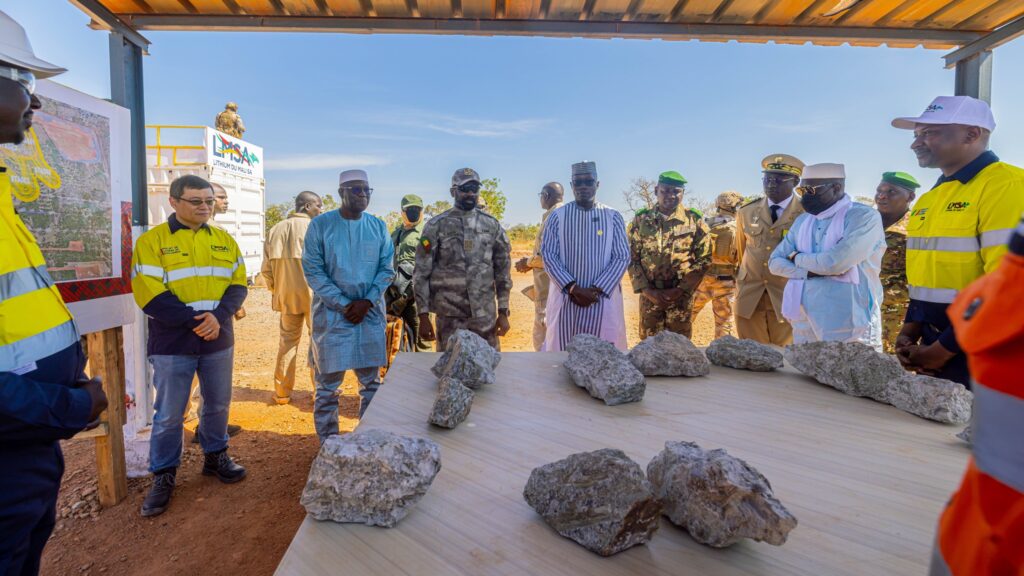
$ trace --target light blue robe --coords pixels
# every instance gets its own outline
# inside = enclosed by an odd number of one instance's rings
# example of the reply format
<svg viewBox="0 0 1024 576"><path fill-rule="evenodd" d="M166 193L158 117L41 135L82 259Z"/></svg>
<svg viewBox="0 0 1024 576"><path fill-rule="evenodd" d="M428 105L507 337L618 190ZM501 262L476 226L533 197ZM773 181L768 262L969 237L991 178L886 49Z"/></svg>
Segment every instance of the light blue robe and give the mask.
<svg viewBox="0 0 1024 576"><path fill-rule="evenodd" d="M833 248L825 252L820 252L831 218L818 220L805 213L797 218L789 232L772 253L768 269L774 274L792 279L806 279L808 271L823 275L839 275L856 266L860 284L845 283L826 278L811 278L806 280L801 298L800 318L792 321L794 344L818 341L860 341L881 351L881 306L883 291L879 276L882 257L886 247L884 231L879 213L870 207L854 202L849 208L844 223L842 237ZM812 253L799 253L792 263L787 256L796 250L796 240L802 226L812 225Z"/></svg>
<svg viewBox="0 0 1024 576"><path fill-rule="evenodd" d="M317 369L322 374L338 372L350 369L382 366L386 364L385 334L386 316L383 294L394 278L393 258L394 250L385 222L364 212L359 220L345 220L337 209L315 217L307 231L302 261L304 274L312 291L312 350ZM360 324L354 325L344 318L343 309L352 302L361 299L370 300L374 305Z"/></svg>

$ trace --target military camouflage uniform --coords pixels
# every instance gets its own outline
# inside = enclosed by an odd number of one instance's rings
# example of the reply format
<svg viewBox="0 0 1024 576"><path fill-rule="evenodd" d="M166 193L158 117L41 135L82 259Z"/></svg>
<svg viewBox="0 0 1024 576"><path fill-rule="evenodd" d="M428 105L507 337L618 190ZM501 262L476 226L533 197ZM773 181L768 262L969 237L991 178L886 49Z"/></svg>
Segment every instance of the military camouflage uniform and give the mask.
<svg viewBox="0 0 1024 576"><path fill-rule="evenodd" d="M909 216L905 214L901 219L885 230L887 247L882 260L880 271L880 278L883 289L882 315L883 319L883 346L886 353L894 354L896 338L901 330L908 306L909 300L906 271L906 247L907 235L906 224Z"/></svg>
<svg viewBox="0 0 1024 576"><path fill-rule="evenodd" d="M508 309L510 292L512 288L510 242L497 219L479 210L465 211L453 208L427 221L416 252L416 263L413 280L416 304L420 313L433 312L436 316L436 349L440 352L444 351L449 336L460 328L468 329L484 338L494 347L500 349L495 330L498 309Z"/></svg>
<svg viewBox="0 0 1024 576"><path fill-rule="evenodd" d="M686 208L680 205L672 215L666 216L655 209L639 211L629 227L629 238L631 261L628 270L634 292L640 294L645 289L668 289L682 287L685 293L675 304L665 308L654 305L644 297L640 296L640 339L668 330L690 337L692 333L691 305L694 290L710 263L709 229L698 212Z"/></svg>
<svg viewBox="0 0 1024 576"><path fill-rule="evenodd" d="M707 303L711 301L715 319L715 339L733 332L733 302L736 290L735 276L738 264L738 254L735 238L735 219L732 215L721 214L708 219L707 223L710 229L711 263L695 293L692 310L693 317L697 316Z"/></svg>

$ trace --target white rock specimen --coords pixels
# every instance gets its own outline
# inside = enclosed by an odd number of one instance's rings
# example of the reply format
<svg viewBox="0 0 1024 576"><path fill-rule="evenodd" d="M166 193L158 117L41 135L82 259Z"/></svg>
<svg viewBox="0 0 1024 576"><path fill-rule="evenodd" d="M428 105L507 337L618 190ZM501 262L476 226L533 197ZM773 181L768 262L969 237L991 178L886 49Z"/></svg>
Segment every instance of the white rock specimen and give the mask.
<svg viewBox="0 0 1024 576"><path fill-rule="evenodd" d="M558 533L603 556L608 556L637 545L647 543L658 528L662 508L638 464L631 460L621 450L604 449L591 452L574 454L562 460L533 469L524 491L524 497L528 504Z"/></svg>
<svg viewBox="0 0 1024 576"><path fill-rule="evenodd" d="M706 355L712 364L737 369L763 372L772 371L784 366L784 358L782 353L772 347L750 339L739 339L731 335L725 335L711 342L706 351Z"/></svg>
<svg viewBox="0 0 1024 576"><path fill-rule="evenodd" d="M677 333L665 330L642 341L629 352L628 358L644 376L681 376L690 377L703 376L710 373L710 364L702 351L698 348L686 337Z"/></svg>
<svg viewBox="0 0 1024 576"><path fill-rule="evenodd" d="M850 395L867 397L924 418L946 423L966 423L970 418L973 395L962 385L946 380L906 372L894 356L883 354L862 343L815 342L788 346L784 355L791 365L820 382Z"/></svg>
<svg viewBox="0 0 1024 576"><path fill-rule="evenodd" d="M466 418L470 411L474 396L474 392L456 379L446 376L441 378L438 391L429 420L431 424L446 428L454 428Z"/></svg>
<svg viewBox="0 0 1024 576"><path fill-rule="evenodd" d="M696 541L706 545L719 548L726 547L746 538L779 546L785 543L788 534L797 524L797 520L774 496L768 480L743 460L733 457L721 449L705 451L696 444L688 442L666 442L665 449L648 464L647 475L655 494L663 502L665 515L675 524L687 530Z"/></svg>
<svg viewBox="0 0 1024 576"><path fill-rule="evenodd" d="M612 405L640 401L644 395L646 383L643 375L630 361L627 356L608 342L590 334L579 334L573 338L567 347L568 359L564 364L576 385L586 389L593 397L601 399L608 405Z"/></svg>
<svg viewBox="0 0 1024 576"><path fill-rule="evenodd" d="M477 389L483 385L493 384L495 380L494 370L499 364L501 357L500 353L488 344L486 340L472 332L459 328L449 339L445 351L432 369L433 374L439 378L447 376L457 379L464 385L472 389Z"/></svg>
<svg viewBox="0 0 1024 576"><path fill-rule="evenodd" d="M374 526L393 527L402 519L427 491L441 467L439 446L431 440L404 436L381 430L360 430L343 435L330 436L323 444L311 467L307 483L299 501L316 520L330 520L343 523L360 523Z"/></svg>

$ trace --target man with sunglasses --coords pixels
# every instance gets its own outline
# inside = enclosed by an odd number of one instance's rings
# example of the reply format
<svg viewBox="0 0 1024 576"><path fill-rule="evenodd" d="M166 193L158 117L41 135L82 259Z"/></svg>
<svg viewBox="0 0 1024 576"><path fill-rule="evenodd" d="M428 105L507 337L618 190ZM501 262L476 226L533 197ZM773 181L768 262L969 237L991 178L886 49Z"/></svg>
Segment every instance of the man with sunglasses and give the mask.
<svg viewBox="0 0 1024 576"><path fill-rule="evenodd" d="M399 347L402 351L430 352L430 345L421 339L419 333L419 317L415 301L413 282L417 251L425 224L423 216L424 204L420 195L408 194L402 198L400 206L402 222L392 231L391 240L395 250L395 280L385 295L388 306L388 313L402 320L404 336Z"/></svg>
<svg viewBox="0 0 1024 576"><path fill-rule="evenodd" d="M642 340L665 330L678 333L690 338L692 334L692 312L693 295L711 261L708 239L710 231L699 212L682 206L686 180L679 172L669 171L660 174L656 188L656 207L638 211L629 228L630 264L628 270L634 292L640 295L640 316L639 335Z"/></svg>
<svg viewBox="0 0 1024 576"><path fill-rule="evenodd" d="M40 248L14 208L10 171L0 160L0 460L4 465L0 478L0 575L33 575L39 572L41 553L55 525L57 498L64 466L59 440L68 439L95 421L108 404L99 378L89 379L84 375L85 359L76 325L49 273ZM23 28L8 15L0 11L0 145L23 143L32 124L33 112L41 108L40 99L34 95L35 80L60 74L65 70L36 57Z"/></svg>
<svg viewBox="0 0 1024 576"><path fill-rule="evenodd" d="M185 175L172 181L169 188L169 201L174 211L165 222L152 228L138 238L133 256L132 289L136 303L149 318L147 351L157 395L150 447L150 470L155 478L142 506L142 516L157 516L166 510L174 490L177 469L181 462L183 421L193 379L197 374L203 402L197 432L205 456L202 474L215 476L225 484L243 480L247 471L228 456L228 416L232 390L233 358L233 318L247 296L247 280L243 257L236 242L225 230L208 225L216 204L211 184L199 176Z"/></svg>
<svg viewBox="0 0 1024 576"><path fill-rule="evenodd" d="M546 327L545 321L546 307L549 291L550 279L544 268L543 258L541 254L541 242L546 223L552 212L563 205L564 187L558 182L550 182L544 185L539 195L541 207L545 210L534 244L532 256L521 259L515 263L516 270L521 273L532 272L533 278L533 284L530 291L535 309L535 314L533 330L533 340L534 348L537 352L542 349L545 337Z"/></svg>
<svg viewBox="0 0 1024 576"><path fill-rule="evenodd" d="M879 274L886 243L880 215L871 207L853 201L845 192L845 167L841 164L817 164L804 168L800 202L806 212L796 219L791 230L773 252L768 266L771 273L787 278L782 305L783 316L793 324L793 343L798 344L823 341L862 342L881 352L881 312L882 290Z"/></svg>
<svg viewBox="0 0 1024 576"><path fill-rule="evenodd" d="M577 334L590 334L610 342L620 349L626 349L626 336L621 281L630 261L629 247L623 218L617 211L595 200L599 184L595 162L585 161L572 165L572 186L575 200L560 207L548 218L541 246L543 261L552 282L546 313L547 332L544 343L544 351L563 351Z"/></svg>
<svg viewBox="0 0 1024 576"><path fill-rule="evenodd" d="M312 363L316 388L314 406L314 424L321 443L339 432L338 421L339 389L347 371L353 370L360 386L360 418L368 407L381 383L380 367L387 365L386 341L386 309L384 294L394 279L394 250L386 224L379 218L366 213L373 191L364 170L345 170L339 177L340 208L320 215L310 223L306 236L302 264L304 274L312 292Z"/></svg>
<svg viewBox="0 0 1024 576"><path fill-rule="evenodd" d="M739 263L735 312L738 337L783 347L792 342L792 327L784 318L781 311L783 292L788 279L771 273L767 266L772 252L791 228L803 209L799 201L794 201L794 189L798 184L805 164L796 157L785 154L771 154L762 160L762 184L765 196L744 204L737 210L736 225L736 244Z"/></svg>
<svg viewBox="0 0 1024 576"><path fill-rule="evenodd" d="M478 209L481 180L476 171L469 168L461 168L452 175L450 192L456 206L430 219L424 228L417 251L413 285L419 317L419 332L423 341L436 341L436 351L444 352L449 338L457 329L466 329L487 340L490 345L500 350L499 338L509 331L509 299L512 286L511 275L511 247L507 235L496 218ZM436 333L429 313L435 314L437 325Z"/></svg>
<svg viewBox="0 0 1024 576"><path fill-rule="evenodd" d="M996 125L990 108L984 101L965 96L937 97L919 117L893 119L893 127L914 131L911 146L921 167L938 168L942 173L935 185L917 200L908 220L906 260L910 302L904 324L896 342L897 356L906 368L952 380L970 386L971 381L966 356L962 351L946 309L960 291L979 277L996 269L1007 251L1007 242L1024 207L1024 170L1001 161L989 148L990 136Z"/></svg>

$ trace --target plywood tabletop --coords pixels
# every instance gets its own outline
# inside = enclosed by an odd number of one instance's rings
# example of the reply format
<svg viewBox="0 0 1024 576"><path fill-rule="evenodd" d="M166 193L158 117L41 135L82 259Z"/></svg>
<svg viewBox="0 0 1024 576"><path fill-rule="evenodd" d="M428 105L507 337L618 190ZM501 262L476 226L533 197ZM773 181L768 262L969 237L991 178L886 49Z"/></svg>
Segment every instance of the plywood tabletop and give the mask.
<svg viewBox="0 0 1024 576"><path fill-rule="evenodd" d="M776 373L758 373L713 367L710 376L695 378L649 377L643 402L610 407L573 385L563 365L565 353L504 353L495 384L478 391L469 418L454 430L442 430L426 423L438 384L429 369L438 357L437 353L400 354L359 426L430 438L441 446L442 468L429 491L403 521L391 529L304 519L278 569L277 575L557 575L805 575L924 574L927 568L938 515L959 481L970 452L955 436L961 427L930 422L874 401L850 397L817 383L788 367ZM533 468L574 453L608 447L621 449L644 469L669 440L695 441L705 449L722 448L752 465L768 478L776 495L800 521L782 547L748 541L720 551L699 544L665 518L651 542L604 559L554 532L525 502L521 493Z"/></svg>

